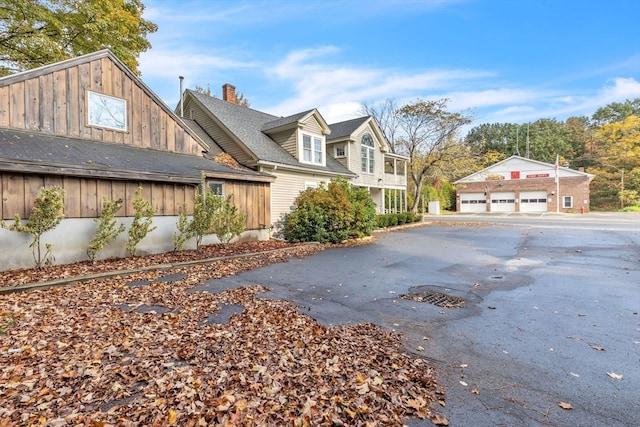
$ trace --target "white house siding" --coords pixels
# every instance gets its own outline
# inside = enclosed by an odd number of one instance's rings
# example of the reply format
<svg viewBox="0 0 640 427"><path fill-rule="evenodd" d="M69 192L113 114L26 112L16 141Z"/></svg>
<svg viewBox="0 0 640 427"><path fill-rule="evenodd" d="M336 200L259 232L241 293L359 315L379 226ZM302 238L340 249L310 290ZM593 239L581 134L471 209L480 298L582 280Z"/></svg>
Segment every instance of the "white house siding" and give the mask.
<svg viewBox="0 0 640 427"><path fill-rule="evenodd" d="M384 180L384 155L380 148L381 144L370 126L366 126L354 135L355 142L351 144L353 149L349 158L351 170L358 174L358 177L352 181L354 185L369 187L377 187L382 188ZM374 138L374 160L375 164L374 169L374 173L370 174L362 171L361 164L362 157L361 150L361 141L362 137L365 133L369 133Z"/></svg>
<svg viewBox="0 0 640 427"><path fill-rule="evenodd" d="M188 117L197 122L199 126L203 128L221 148L235 159L242 164L247 164L252 162L252 158L233 141L226 132L222 130L218 124L199 108L194 108L189 101L189 103L185 104L185 113Z"/></svg>
<svg viewBox="0 0 640 427"><path fill-rule="evenodd" d="M299 173L277 169L264 171L276 176L275 182L271 184L271 212L272 226L276 226L282 219L285 214L290 212L295 200L301 191L305 191L306 185L311 184L319 185L322 183L328 184L331 178L326 176L318 176L307 173Z"/></svg>
<svg viewBox="0 0 640 427"><path fill-rule="evenodd" d="M303 122L303 131L308 132L315 133L313 134L323 135L323 130L320 124L317 120L315 116L312 115Z"/></svg>
<svg viewBox="0 0 640 427"><path fill-rule="evenodd" d="M283 131L272 134L270 134L270 137L281 146L295 158L299 160L298 156L297 135L296 129L289 129L284 131Z"/></svg>

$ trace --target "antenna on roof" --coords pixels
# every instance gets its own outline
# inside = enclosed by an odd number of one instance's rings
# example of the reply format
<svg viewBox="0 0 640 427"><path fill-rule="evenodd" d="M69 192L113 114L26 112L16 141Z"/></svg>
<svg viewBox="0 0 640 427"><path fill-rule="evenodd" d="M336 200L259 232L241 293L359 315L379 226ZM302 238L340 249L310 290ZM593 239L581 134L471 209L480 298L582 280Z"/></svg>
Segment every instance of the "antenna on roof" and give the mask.
<svg viewBox="0 0 640 427"><path fill-rule="evenodd" d="M516 155L519 156L520 156L519 147L519 129L517 126L516 131Z"/></svg>

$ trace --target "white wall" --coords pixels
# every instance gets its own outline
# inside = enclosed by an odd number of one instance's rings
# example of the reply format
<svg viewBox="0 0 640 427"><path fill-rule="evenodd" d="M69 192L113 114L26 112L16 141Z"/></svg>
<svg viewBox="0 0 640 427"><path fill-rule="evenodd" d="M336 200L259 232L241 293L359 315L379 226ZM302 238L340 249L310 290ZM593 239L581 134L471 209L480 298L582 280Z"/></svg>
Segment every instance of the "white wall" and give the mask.
<svg viewBox="0 0 640 427"><path fill-rule="evenodd" d="M87 251L89 242L93 236L98 225L93 219L74 219L65 219L54 229L44 234L41 238L41 246L44 252L46 242L53 244L52 253L55 258L54 264L64 264L88 260ZM29 268L35 265L30 245L33 239L31 234L0 229L0 271L18 268ZM153 224L157 229L148 234L136 247L136 256L165 252L174 250L173 235L176 230L177 216L160 216L153 218ZM97 259L105 259L113 257L123 258L128 256L125 247L128 237L127 232L133 218L119 218L119 222L124 223L127 229L97 255ZM248 230L233 241L264 240L269 240L269 230ZM220 243L215 234L203 237L203 244L209 244ZM191 239L185 246L185 249L195 249L195 240ZM6 221L8 225L14 221Z"/></svg>

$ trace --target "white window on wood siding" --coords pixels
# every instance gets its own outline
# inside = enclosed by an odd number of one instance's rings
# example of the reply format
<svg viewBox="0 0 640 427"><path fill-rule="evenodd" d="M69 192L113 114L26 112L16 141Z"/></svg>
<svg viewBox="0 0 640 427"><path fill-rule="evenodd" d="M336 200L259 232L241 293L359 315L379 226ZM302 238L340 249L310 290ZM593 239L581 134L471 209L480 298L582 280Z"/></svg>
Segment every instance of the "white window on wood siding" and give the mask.
<svg viewBox="0 0 640 427"><path fill-rule="evenodd" d="M215 195L220 196L224 196L224 183L219 181L207 181L208 191L209 191Z"/></svg>
<svg viewBox="0 0 640 427"><path fill-rule="evenodd" d="M375 169L374 150L374 143L373 139L369 133L363 135L361 142L361 172L366 173L373 174Z"/></svg>
<svg viewBox="0 0 640 427"><path fill-rule="evenodd" d="M303 163L310 163L320 165L325 165L324 155L325 145L323 138L307 134L302 134L302 154L301 158Z"/></svg>
<svg viewBox="0 0 640 427"><path fill-rule="evenodd" d="M345 147L343 146L337 146L335 149L335 155L337 158L344 157L345 157Z"/></svg>
<svg viewBox="0 0 640 427"><path fill-rule="evenodd" d="M101 127L121 131L127 131L127 105L124 99L114 97L98 93L87 91L87 106L88 119L87 123L91 126Z"/></svg>

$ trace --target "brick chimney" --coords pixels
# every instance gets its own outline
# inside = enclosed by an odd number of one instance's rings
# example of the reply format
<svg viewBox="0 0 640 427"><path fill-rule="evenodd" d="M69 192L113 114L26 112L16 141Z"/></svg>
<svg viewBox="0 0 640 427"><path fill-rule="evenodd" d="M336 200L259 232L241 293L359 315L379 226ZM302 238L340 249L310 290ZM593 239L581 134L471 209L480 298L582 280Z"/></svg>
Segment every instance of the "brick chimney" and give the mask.
<svg viewBox="0 0 640 427"><path fill-rule="evenodd" d="M235 90L235 86L227 83L222 86L222 90L223 100L234 104L238 104L237 96L236 95Z"/></svg>

